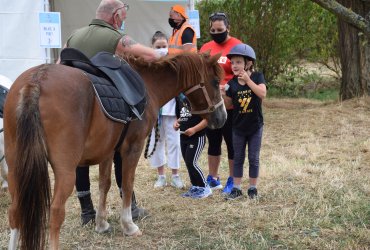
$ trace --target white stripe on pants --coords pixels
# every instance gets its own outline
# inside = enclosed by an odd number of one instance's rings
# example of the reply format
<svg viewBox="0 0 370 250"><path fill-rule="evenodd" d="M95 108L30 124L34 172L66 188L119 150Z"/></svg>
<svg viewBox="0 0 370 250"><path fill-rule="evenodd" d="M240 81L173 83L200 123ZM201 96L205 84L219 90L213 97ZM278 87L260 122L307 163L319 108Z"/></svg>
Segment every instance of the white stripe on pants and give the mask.
<svg viewBox="0 0 370 250"><path fill-rule="evenodd" d="M167 166L172 169L179 169L180 165L180 155L181 151L180 146L180 135L179 130L176 131L173 127L174 122L177 120L176 116L171 116L163 115L161 118L161 123L159 128L159 132L160 136L156 146L156 149L154 153L149 159L150 163L153 168L157 168L162 166L167 163ZM154 128L152 131L149 149L149 152L151 152L153 148L155 140L155 133ZM167 147L167 156L165 151Z"/></svg>

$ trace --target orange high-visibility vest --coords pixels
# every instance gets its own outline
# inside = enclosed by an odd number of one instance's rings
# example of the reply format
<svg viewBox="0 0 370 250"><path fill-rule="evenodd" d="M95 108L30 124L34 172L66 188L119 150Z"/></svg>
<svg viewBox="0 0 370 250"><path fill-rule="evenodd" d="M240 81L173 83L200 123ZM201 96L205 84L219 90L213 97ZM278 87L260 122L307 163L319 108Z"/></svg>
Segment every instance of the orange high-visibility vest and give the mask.
<svg viewBox="0 0 370 250"><path fill-rule="evenodd" d="M168 54L176 54L184 52L182 41L182 37L183 33L186 28L190 28L194 31L194 35L192 43L192 47L190 51L193 52L197 52L196 42L197 42L196 34L192 26L186 21L187 22L183 23L180 29L175 31L175 33L170 37L169 41L169 45Z"/></svg>

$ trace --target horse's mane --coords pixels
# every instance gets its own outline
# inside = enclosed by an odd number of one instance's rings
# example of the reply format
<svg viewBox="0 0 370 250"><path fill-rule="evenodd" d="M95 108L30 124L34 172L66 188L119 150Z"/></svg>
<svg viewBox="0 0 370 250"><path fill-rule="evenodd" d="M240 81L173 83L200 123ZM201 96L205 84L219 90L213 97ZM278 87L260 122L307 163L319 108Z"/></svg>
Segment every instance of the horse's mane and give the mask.
<svg viewBox="0 0 370 250"><path fill-rule="evenodd" d="M188 84L200 83L204 81L204 77L208 75L208 70L207 63L211 62L209 54L200 54L188 52L179 54L167 56L151 62L148 62L143 59L138 57L128 56L120 56L125 60L134 68L137 70L143 70L158 73L164 71L173 70L177 74L177 78L179 82L184 82ZM212 61L212 67L214 72L219 79L222 79L223 75L223 69L218 65L217 61Z"/></svg>

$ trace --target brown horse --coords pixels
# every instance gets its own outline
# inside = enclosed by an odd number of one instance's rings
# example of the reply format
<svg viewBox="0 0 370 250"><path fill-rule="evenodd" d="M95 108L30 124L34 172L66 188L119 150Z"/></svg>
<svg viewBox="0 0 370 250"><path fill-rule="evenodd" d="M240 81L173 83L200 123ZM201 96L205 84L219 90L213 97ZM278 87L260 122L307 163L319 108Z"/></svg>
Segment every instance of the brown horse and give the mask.
<svg viewBox="0 0 370 250"><path fill-rule="evenodd" d="M13 85L7 97L4 114L4 123L6 160L9 166L9 189L12 201L9 211L9 219L11 234L9 249L16 249L19 237L21 249L42 249L46 247L46 234L48 222L50 237L49 248L58 250L60 229L65 217L65 204L74 187L76 166L98 164L100 174L99 183L100 197L96 220L96 230L101 233L109 228L106 218L106 198L111 182L110 178L112 161L115 146L118 142L121 134L126 125L108 119L103 113L87 76L80 70L66 66L45 64L30 69L20 75ZM183 54L172 57L166 58L150 63L134 58L126 58L131 66L136 69L144 80L146 86L148 103L142 120L132 120L127 129L127 133L119 151L122 157L122 187L123 191L122 208L120 215L121 226L125 235L141 235L140 229L133 222L131 216L131 197L133 189L135 170L142 152L144 142L155 122L160 107L181 92L185 92L191 104L192 110L207 119L211 128L221 127L227 118L218 85L223 73L217 62L218 56L213 57L195 54ZM55 178L53 198L50 202L51 190L47 164L50 163Z"/></svg>

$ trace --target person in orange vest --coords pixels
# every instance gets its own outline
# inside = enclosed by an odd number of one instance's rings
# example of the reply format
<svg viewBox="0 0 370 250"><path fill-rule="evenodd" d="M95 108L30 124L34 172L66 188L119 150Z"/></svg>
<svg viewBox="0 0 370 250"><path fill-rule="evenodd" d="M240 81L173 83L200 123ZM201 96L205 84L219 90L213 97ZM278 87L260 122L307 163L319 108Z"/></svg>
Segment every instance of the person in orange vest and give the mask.
<svg viewBox="0 0 370 250"><path fill-rule="evenodd" d="M183 6L179 5L175 5L171 7L169 15L169 24L173 29L172 35L169 39L169 47L168 54L175 54L182 53L186 51L197 52L196 37L195 31L192 27L187 21L188 17Z"/></svg>

